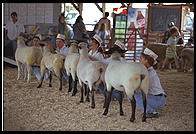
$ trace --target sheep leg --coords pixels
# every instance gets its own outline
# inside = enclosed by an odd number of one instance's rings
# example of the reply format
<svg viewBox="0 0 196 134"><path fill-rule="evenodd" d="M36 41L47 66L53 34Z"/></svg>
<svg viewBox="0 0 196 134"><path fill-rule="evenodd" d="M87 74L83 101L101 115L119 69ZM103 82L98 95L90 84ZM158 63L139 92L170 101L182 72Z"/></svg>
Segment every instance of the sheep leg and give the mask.
<svg viewBox="0 0 196 134"><path fill-rule="evenodd" d="M91 94L91 100L92 98L91 104L91 108L94 109L95 107L94 92L92 89Z"/></svg>
<svg viewBox="0 0 196 134"><path fill-rule="evenodd" d="M135 118L135 113L136 105L136 101L134 97L134 95L133 95L131 100L132 112L130 120L132 122L134 122Z"/></svg>
<svg viewBox="0 0 196 134"><path fill-rule="evenodd" d="M88 92L87 87L87 86L88 85L84 84L85 92L84 93L86 97L87 94L87 90Z"/></svg>
<svg viewBox="0 0 196 134"><path fill-rule="evenodd" d="M111 98L112 92L114 88L112 87L110 92L109 93L106 103L106 107L104 111L103 115L107 115L109 107L110 101L111 103Z"/></svg>
<svg viewBox="0 0 196 134"><path fill-rule="evenodd" d="M21 63L18 61L16 61L18 68L18 75L17 80L21 79L20 78L21 68Z"/></svg>
<svg viewBox="0 0 196 134"><path fill-rule="evenodd" d="M51 85L52 81L52 72L50 70L49 79L49 87L52 87L52 83Z"/></svg>
<svg viewBox="0 0 196 134"><path fill-rule="evenodd" d="M120 115L123 116L124 114L122 107L122 99L123 101L122 96L122 92L120 92L120 97L118 101L119 101L120 109Z"/></svg>
<svg viewBox="0 0 196 134"><path fill-rule="evenodd" d="M89 102L90 102L89 95L89 91L90 93L88 86L87 88L87 84L85 88L86 92L86 101Z"/></svg>
<svg viewBox="0 0 196 134"><path fill-rule="evenodd" d="M76 96L75 95L77 92L77 80L75 80L74 83L74 89L72 95L72 96Z"/></svg>
<svg viewBox="0 0 196 134"><path fill-rule="evenodd" d="M146 120L146 102L147 104L146 99L146 94L142 91L143 102L144 108L144 113L142 119L143 122L147 121Z"/></svg>
<svg viewBox="0 0 196 134"><path fill-rule="evenodd" d="M29 83L30 82L31 70L31 66L27 64L27 71L28 75L27 82Z"/></svg>
<svg viewBox="0 0 196 134"><path fill-rule="evenodd" d="M59 82L60 84L59 89L61 92L62 88L62 78L63 74L61 73L60 72Z"/></svg>
<svg viewBox="0 0 196 134"><path fill-rule="evenodd" d="M41 76L41 80L39 81L41 81L37 88L40 88L41 87L43 82L44 76Z"/></svg>
<svg viewBox="0 0 196 134"><path fill-rule="evenodd" d="M27 76L27 72L26 65L24 65L24 80L26 80ZM22 66L21 65L21 67L22 67Z"/></svg>
<svg viewBox="0 0 196 134"><path fill-rule="evenodd" d="M41 78L40 83L37 88L40 88L42 85L44 78L44 76L46 68L42 66L41 67Z"/></svg>
<svg viewBox="0 0 196 134"><path fill-rule="evenodd" d="M85 102L83 100L83 88L84 84L82 82L81 91L81 96L80 103L81 103Z"/></svg>
<svg viewBox="0 0 196 134"><path fill-rule="evenodd" d="M104 83L104 95L105 99L104 100L104 104L103 108L106 108L106 103L107 97L106 93L107 93L105 86L106 87Z"/></svg>
<svg viewBox="0 0 196 134"><path fill-rule="evenodd" d="M72 84L73 80L71 74L69 77L69 87L68 92L71 92L72 88Z"/></svg>

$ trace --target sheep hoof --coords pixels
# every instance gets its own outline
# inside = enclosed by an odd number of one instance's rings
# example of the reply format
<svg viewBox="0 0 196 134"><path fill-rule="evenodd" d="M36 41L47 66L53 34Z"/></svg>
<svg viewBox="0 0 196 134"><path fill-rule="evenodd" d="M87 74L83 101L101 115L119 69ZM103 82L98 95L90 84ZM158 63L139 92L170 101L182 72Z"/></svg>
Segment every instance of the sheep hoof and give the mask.
<svg viewBox="0 0 196 134"><path fill-rule="evenodd" d="M83 100L80 100L80 103L83 103Z"/></svg>
<svg viewBox="0 0 196 134"><path fill-rule="evenodd" d="M91 108L94 109L95 107L95 105L92 105Z"/></svg>
<svg viewBox="0 0 196 134"><path fill-rule="evenodd" d="M49 87L52 87L52 84L49 84Z"/></svg>
<svg viewBox="0 0 196 134"><path fill-rule="evenodd" d="M134 122L135 118L131 118L130 121L130 122Z"/></svg>
<svg viewBox="0 0 196 134"><path fill-rule="evenodd" d="M120 113L120 116L124 116L124 114L122 110Z"/></svg>
<svg viewBox="0 0 196 134"><path fill-rule="evenodd" d="M36 88L40 88L42 86L40 85Z"/></svg>
<svg viewBox="0 0 196 134"><path fill-rule="evenodd" d="M104 111L105 112L101 115L105 115L106 116L108 112Z"/></svg>
<svg viewBox="0 0 196 134"><path fill-rule="evenodd" d="M60 92L62 89L63 88L59 88Z"/></svg>
<svg viewBox="0 0 196 134"><path fill-rule="evenodd" d="M146 122L146 117L143 117L142 120L142 122Z"/></svg>
<svg viewBox="0 0 196 134"><path fill-rule="evenodd" d="M72 96L75 96L77 92L78 91L73 91Z"/></svg>

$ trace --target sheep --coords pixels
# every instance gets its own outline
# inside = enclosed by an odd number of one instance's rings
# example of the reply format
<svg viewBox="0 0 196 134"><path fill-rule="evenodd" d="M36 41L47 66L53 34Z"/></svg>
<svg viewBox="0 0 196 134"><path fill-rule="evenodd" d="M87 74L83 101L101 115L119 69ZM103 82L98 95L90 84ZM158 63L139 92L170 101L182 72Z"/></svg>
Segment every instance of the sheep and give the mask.
<svg viewBox="0 0 196 134"><path fill-rule="evenodd" d="M92 88L93 86L97 86L102 82L104 82L104 74L106 67L106 65L102 62L98 61L94 61L90 60L89 56L88 55L88 51L87 44L83 42L82 42L80 43L79 44L79 55L80 53L79 61L77 67L77 75L79 82L79 83L81 87L81 96L80 103L84 102L83 101L83 88L84 84L87 84L90 90L91 94L91 99L92 97L91 104L91 108L95 108L94 93L93 89ZM88 96L89 90L87 90L87 98L88 100Z"/></svg>
<svg viewBox="0 0 196 134"><path fill-rule="evenodd" d="M134 92L140 91L142 92L144 108L144 113L142 119L143 122L146 121L146 100L149 84L149 76L147 68L142 64L138 62L121 62L120 59L120 53L115 51L113 53L112 51L111 59L106 69L105 74L105 79L107 96L106 107L104 111L103 115L107 115L109 106L111 99L111 94L114 88L117 90L121 91L125 91L126 95L131 99L132 110L132 114L130 120L132 122L134 122L135 118L135 114L136 102L134 96ZM121 106L121 110L120 115L123 115L123 111ZM106 54L110 54L108 53L106 52Z"/></svg>
<svg viewBox="0 0 196 134"><path fill-rule="evenodd" d="M54 72L57 76L59 80L60 84L59 85L59 90L62 90L62 78L64 70L64 61L66 57L64 55L60 54L55 54L51 53L49 48L47 44L46 46L43 47L43 57L41 61L41 78L40 83L37 88L39 88L43 85L42 84L44 78L44 74L47 68L50 72L49 81L49 87L52 87L51 80L52 82L52 73Z"/></svg>
<svg viewBox="0 0 196 134"><path fill-rule="evenodd" d="M20 78L21 69L21 65L23 64L25 65L24 68L24 80L26 80L26 71L28 72L28 76L27 80L28 84L30 82L31 70L32 65L40 65L42 57L42 53L40 49L33 46L31 47L26 46L25 44L24 37L20 36L19 36L17 40L17 48L15 53L15 57L16 63L18 67L18 75L17 80L21 79Z"/></svg>
<svg viewBox="0 0 196 134"><path fill-rule="evenodd" d="M184 71L184 72L188 71L187 66L189 64L192 66L193 70L194 73L194 48L184 48L183 50L182 48L181 55L180 55L182 59L182 68Z"/></svg>
<svg viewBox="0 0 196 134"><path fill-rule="evenodd" d="M71 92L72 88L71 83L72 85L72 81L74 81L74 89L72 95L73 97L77 92L77 87L76 72L77 66L79 59L78 47L76 43L72 43L70 47L69 48L68 55L67 55L65 60L64 65L67 75L68 77L69 75L69 87L68 92Z"/></svg>

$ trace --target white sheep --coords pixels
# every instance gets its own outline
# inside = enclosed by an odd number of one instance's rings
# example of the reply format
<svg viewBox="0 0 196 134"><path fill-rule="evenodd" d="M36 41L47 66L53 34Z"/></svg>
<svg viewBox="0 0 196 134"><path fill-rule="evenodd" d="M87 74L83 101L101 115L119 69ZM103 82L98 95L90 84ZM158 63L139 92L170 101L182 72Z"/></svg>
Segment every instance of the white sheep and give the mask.
<svg viewBox="0 0 196 134"><path fill-rule="evenodd" d="M79 83L81 87L81 98L80 102L83 102L83 88L84 84L88 85L89 88L91 93L91 99L92 97L91 104L91 108L95 108L94 96L94 92L92 87L94 86L98 86L101 82L104 82L104 74L106 67L104 63L99 61L94 61L90 60L89 56L88 55L88 51L87 44L83 42L82 42L80 43L79 44L79 52L80 56L79 61L77 67L77 75L79 82ZM88 97L88 92L87 94L87 99ZM88 89L87 91L89 92Z"/></svg>
<svg viewBox="0 0 196 134"><path fill-rule="evenodd" d="M107 89L107 91L110 94L107 93L107 98L105 111L104 111L103 115L107 115L109 106L111 99L111 95L112 91L115 87L115 89L121 91L125 91L126 95L131 99L132 109L132 114L130 120L132 123L135 119L135 114L136 102L134 96L133 97L135 91L139 90L141 91L143 96L144 112L143 116L142 121L146 121L146 96L148 91L149 83L149 76L147 68L142 64L138 62L121 62L120 59L120 55L119 51L114 51L106 54L112 54L111 57L110 63L109 63L105 72L105 81ZM122 105L121 107L120 105L120 115L123 115Z"/></svg>
<svg viewBox="0 0 196 134"><path fill-rule="evenodd" d="M21 65L24 64L24 78L26 81L26 71L28 72L28 76L27 80L28 84L30 82L31 70L32 65L39 65L41 62L42 57L42 53L40 49L33 46L31 47L26 46L25 44L24 37L20 36L19 36L17 40L17 48L15 53L15 57L16 63L18 67L18 75L17 80L21 79L20 78L21 69Z"/></svg>
<svg viewBox="0 0 196 134"><path fill-rule="evenodd" d="M49 48L47 44L45 47L44 45L43 52L43 57L41 61L41 78L40 83L37 88L39 88L43 85L42 84L44 78L44 74L47 68L50 72L49 81L49 87L52 87L51 80L52 82L52 73L54 72L57 76L59 80L60 84L59 85L59 90L62 90L62 78L64 70L64 61L66 57L64 55L60 54L55 54L51 53Z"/></svg>
<svg viewBox="0 0 196 134"><path fill-rule="evenodd" d="M68 92L71 92L72 88L71 83L72 85L72 81L74 81L74 89L72 95L73 97L77 92L77 83L76 76L77 78L76 74L77 66L79 60L78 45L76 43L72 43L70 47L69 48L68 55L66 57L64 64L64 66L66 70L67 75L69 78L69 87Z"/></svg>

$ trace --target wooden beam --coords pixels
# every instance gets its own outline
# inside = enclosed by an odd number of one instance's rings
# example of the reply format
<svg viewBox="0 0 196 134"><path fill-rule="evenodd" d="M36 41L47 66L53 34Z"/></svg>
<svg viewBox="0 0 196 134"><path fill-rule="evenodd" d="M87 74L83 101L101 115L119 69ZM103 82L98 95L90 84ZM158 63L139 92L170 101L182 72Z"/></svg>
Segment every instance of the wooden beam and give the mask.
<svg viewBox="0 0 196 134"><path fill-rule="evenodd" d="M120 7L128 7L123 3L121 3L122 6Z"/></svg>
<svg viewBox="0 0 196 134"><path fill-rule="evenodd" d="M17 66L16 61L12 59L5 57L3 57L3 61L13 65Z"/></svg>
<svg viewBox="0 0 196 134"><path fill-rule="evenodd" d="M71 3L76 10L80 13L79 6L78 7L75 3Z"/></svg>
<svg viewBox="0 0 196 134"><path fill-rule="evenodd" d="M97 4L99 3L95 3L95 4L99 10L103 13L103 9Z"/></svg>

